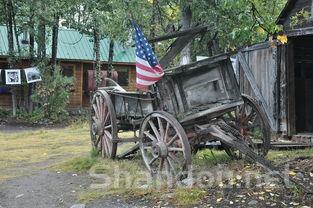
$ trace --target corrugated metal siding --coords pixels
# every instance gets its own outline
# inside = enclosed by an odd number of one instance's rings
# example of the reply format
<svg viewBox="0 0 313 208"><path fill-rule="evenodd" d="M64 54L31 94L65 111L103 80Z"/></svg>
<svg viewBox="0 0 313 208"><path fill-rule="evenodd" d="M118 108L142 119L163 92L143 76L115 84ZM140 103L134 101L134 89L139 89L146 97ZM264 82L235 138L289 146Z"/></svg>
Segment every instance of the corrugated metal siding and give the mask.
<svg viewBox="0 0 313 208"><path fill-rule="evenodd" d="M78 31L71 29L60 29L58 37L58 52L57 57L58 59L73 60L81 60L92 61L94 60L93 49L93 38L87 35L79 33ZM135 48L124 48L120 43L115 42L114 53L114 57L113 61L123 63L135 63ZM0 55L4 56L8 54L7 31L6 26L0 26ZM109 39L105 38L100 41L100 45L101 61L108 62ZM48 57L51 53L51 36L49 36L47 43L47 51ZM21 43L21 46L25 48L25 51L29 51L27 45ZM21 41L22 33L19 38Z"/></svg>

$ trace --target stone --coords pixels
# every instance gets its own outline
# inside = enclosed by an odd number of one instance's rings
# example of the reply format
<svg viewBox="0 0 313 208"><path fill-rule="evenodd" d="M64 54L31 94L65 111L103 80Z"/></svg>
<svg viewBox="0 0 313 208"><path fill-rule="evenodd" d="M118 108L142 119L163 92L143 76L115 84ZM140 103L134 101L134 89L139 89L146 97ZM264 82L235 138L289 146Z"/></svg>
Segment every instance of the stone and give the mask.
<svg viewBox="0 0 313 208"><path fill-rule="evenodd" d="M71 208L86 208L85 204L74 204L76 205L72 205Z"/></svg>
<svg viewBox="0 0 313 208"><path fill-rule="evenodd" d="M305 177L304 176L301 172L297 172L296 177L301 179Z"/></svg>
<svg viewBox="0 0 313 208"><path fill-rule="evenodd" d="M248 202L248 205L254 205L258 204L258 201L254 200L250 200L252 201Z"/></svg>
<svg viewBox="0 0 313 208"><path fill-rule="evenodd" d="M20 194L16 196L16 198L20 198L24 196L24 194Z"/></svg>
<svg viewBox="0 0 313 208"><path fill-rule="evenodd" d="M181 183L186 186L190 187L193 186L193 178L187 178L183 180L182 179Z"/></svg>

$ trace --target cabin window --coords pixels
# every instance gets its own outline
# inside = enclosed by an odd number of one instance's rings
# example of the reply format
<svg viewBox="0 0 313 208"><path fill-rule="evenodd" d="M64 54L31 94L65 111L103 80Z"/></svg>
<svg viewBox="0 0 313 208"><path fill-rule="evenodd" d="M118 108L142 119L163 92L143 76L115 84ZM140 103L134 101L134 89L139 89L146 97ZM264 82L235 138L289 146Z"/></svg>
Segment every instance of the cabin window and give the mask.
<svg viewBox="0 0 313 208"><path fill-rule="evenodd" d="M63 76L69 77L73 77L74 75L74 65L62 65L61 67Z"/></svg>
<svg viewBox="0 0 313 208"><path fill-rule="evenodd" d="M128 70L126 69L118 69L116 70L118 73L118 84L122 86L128 86L129 82L129 77Z"/></svg>

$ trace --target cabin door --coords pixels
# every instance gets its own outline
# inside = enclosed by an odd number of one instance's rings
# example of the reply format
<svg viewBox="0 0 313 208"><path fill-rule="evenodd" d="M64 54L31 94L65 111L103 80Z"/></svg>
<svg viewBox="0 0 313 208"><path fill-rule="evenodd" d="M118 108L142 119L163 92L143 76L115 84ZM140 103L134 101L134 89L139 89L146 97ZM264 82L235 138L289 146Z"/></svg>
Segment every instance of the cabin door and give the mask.
<svg viewBox="0 0 313 208"><path fill-rule="evenodd" d="M302 36L294 39L294 75L295 109L295 125L296 133L313 133L313 36Z"/></svg>

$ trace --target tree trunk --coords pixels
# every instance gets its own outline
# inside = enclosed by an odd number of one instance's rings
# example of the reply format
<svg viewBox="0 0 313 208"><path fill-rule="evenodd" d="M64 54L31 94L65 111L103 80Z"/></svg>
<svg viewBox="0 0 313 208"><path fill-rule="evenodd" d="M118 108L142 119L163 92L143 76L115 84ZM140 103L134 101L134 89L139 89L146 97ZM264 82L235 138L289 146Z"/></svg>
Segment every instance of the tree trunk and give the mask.
<svg viewBox="0 0 313 208"><path fill-rule="evenodd" d="M12 5L12 18L14 27L14 31L16 42L18 54L20 57L21 53L20 44L18 37L18 34L16 22L16 18L15 11L12 1L10 0Z"/></svg>
<svg viewBox="0 0 313 208"><path fill-rule="evenodd" d="M192 12L190 6L191 5L185 5L182 10L182 30L187 29L191 26ZM181 56L180 65L184 65L190 63L191 61L191 44L188 44L181 52Z"/></svg>
<svg viewBox="0 0 313 208"><path fill-rule="evenodd" d="M112 76L114 69L113 65L114 49L114 42L111 38L110 40L109 49L108 65L108 77L112 77Z"/></svg>
<svg viewBox="0 0 313 208"><path fill-rule="evenodd" d="M46 56L46 24L45 17L43 16L45 13L45 6L43 2L41 2L41 7L40 5L42 12L42 16L41 14L39 18L38 31L38 43L37 56L39 59L40 60L44 59Z"/></svg>
<svg viewBox="0 0 313 208"><path fill-rule="evenodd" d="M151 20L150 33L150 39L156 38L155 37L155 30L156 24L157 10L156 5L157 7L157 2L158 1L154 0L152 6L152 16ZM153 51L155 51L155 43L151 43L151 48L152 46Z"/></svg>
<svg viewBox="0 0 313 208"><path fill-rule="evenodd" d="M58 39L59 22L59 17L58 15L54 15L54 22L52 30L52 49L51 62L53 70L55 70L57 59L57 55Z"/></svg>
<svg viewBox="0 0 313 208"><path fill-rule="evenodd" d="M96 85L97 89L100 85L102 80L101 79L101 68L100 51L100 33L97 27L97 25L94 29L94 53L96 60L95 73Z"/></svg>
<svg viewBox="0 0 313 208"><path fill-rule="evenodd" d="M34 22L34 7L30 7L29 25L29 31L28 29L29 35L29 45L30 63L32 67L34 63L34 45L35 41L34 34L35 29ZM31 96L32 96L33 87L33 83L29 83L28 88L28 98L27 109L29 113L32 113L33 109L33 104ZM31 1L32 3L35 1Z"/></svg>
<svg viewBox="0 0 313 208"><path fill-rule="evenodd" d="M8 60L9 68L14 68L14 42L13 37L14 39L13 28L13 7L12 0L4 0L5 13L6 21L7 32L8 46L8 51L9 55ZM15 87L13 87L11 88L12 100L12 106L13 116L16 116L17 103L16 98L16 91Z"/></svg>
<svg viewBox="0 0 313 208"><path fill-rule="evenodd" d="M9 67L12 68L14 67L14 42L13 25L13 8L12 1L10 0L5 0L5 7L6 15L5 13L6 19L7 35L8 45L8 49L9 57L8 59Z"/></svg>
<svg viewBox="0 0 313 208"><path fill-rule="evenodd" d="M35 29L34 22L34 14L35 16L34 11L35 13L34 8L35 7L30 7L29 25L29 45L30 61L32 65L34 61L34 48L35 38L34 33ZM33 1L32 2L33 4Z"/></svg>

